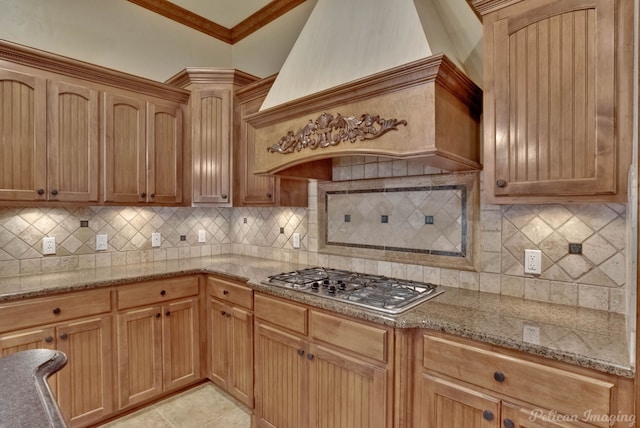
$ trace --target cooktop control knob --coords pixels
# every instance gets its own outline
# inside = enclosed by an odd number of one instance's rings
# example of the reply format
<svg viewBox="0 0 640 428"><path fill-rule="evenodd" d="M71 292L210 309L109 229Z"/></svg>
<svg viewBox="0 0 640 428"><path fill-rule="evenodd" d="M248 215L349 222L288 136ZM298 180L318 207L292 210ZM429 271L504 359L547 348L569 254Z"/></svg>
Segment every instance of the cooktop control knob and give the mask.
<svg viewBox="0 0 640 428"><path fill-rule="evenodd" d="M335 294L336 292L336 286L334 285L329 285L328 290L329 293L331 294Z"/></svg>
<svg viewBox="0 0 640 428"><path fill-rule="evenodd" d="M311 288L314 291L318 291L320 287L320 283L319 281L317 282L312 283Z"/></svg>

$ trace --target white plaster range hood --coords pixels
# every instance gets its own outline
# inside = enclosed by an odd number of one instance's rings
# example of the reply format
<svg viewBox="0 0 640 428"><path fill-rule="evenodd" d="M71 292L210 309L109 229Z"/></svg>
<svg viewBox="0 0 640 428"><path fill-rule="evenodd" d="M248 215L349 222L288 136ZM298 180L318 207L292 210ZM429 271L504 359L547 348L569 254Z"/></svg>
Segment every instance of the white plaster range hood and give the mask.
<svg viewBox="0 0 640 428"><path fill-rule="evenodd" d="M423 157L436 167L448 170L480 169L479 120L481 109L481 90L462 72L453 52L452 43L432 6L435 0L319 0L258 112L244 118L255 131L255 173L284 175L326 179L326 168L334 157L352 155L387 156L397 158Z"/></svg>

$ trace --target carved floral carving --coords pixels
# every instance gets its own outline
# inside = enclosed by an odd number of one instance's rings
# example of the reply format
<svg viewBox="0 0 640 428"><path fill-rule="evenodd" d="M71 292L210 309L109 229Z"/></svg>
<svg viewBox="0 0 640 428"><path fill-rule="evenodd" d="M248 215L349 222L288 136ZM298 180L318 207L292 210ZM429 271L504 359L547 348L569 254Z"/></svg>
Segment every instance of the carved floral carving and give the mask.
<svg viewBox="0 0 640 428"><path fill-rule="evenodd" d="M268 152L286 154L308 148L312 150L336 145L347 140L353 143L357 140L372 140L380 137L389 131L398 129L399 125L407 125L407 120L387 119L366 112L358 117L352 116L343 116L337 112L336 117L329 113L322 113L315 121L311 120L297 132L290 131L275 144L267 148Z"/></svg>

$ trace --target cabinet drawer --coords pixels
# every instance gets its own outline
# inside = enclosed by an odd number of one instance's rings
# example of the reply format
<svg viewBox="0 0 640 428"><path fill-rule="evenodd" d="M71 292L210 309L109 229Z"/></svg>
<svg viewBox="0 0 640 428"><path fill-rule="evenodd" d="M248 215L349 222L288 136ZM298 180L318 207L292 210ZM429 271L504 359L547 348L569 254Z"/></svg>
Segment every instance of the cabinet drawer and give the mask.
<svg viewBox="0 0 640 428"><path fill-rule="evenodd" d="M307 308L275 298L266 296L261 294L256 294L254 298L254 312L255 316L268 322L298 333L305 335L307 334Z"/></svg>
<svg viewBox="0 0 640 428"><path fill-rule="evenodd" d="M388 334L387 330L349 320L333 315L329 315L321 312L311 311L310 313L309 328L311 337L345 349L361 355L370 358L386 363L388 351L387 353Z"/></svg>
<svg viewBox="0 0 640 428"><path fill-rule="evenodd" d="M172 300L185 297L198 295L198 281L197 277L183 277L164 280L143 282L131 285L123 286L118 289L118 305L119 309L124 309Z"/></svg>
<svg viewBox="0 0 640 428"><path fill-rule="evenodd" d="M423 369L445 374L468 383L474 384L541 407L556 410L562 413L583 415L588 409L592 414L609 415L612 391L614 384L579 374L501 354L443 338L423 335Z"/></svg>
<svg viewBox="0 0 640 428"><path fill-rule="evenodd" d="M220 300L229 302L246 308L251 309L253 305L253 290L246 286L226 280L214 277L208 277L207 284L207 293L215 297Z"/></svg>
<svg viewBox="0 0 640 428"><path fill-rule="evenodd" d="M111 304L110 289L87 291L54 297L36 299L25 301L8 303L0 305L0 331L10 331L32 326L48 324L107 312L111 311Z"/></svg>

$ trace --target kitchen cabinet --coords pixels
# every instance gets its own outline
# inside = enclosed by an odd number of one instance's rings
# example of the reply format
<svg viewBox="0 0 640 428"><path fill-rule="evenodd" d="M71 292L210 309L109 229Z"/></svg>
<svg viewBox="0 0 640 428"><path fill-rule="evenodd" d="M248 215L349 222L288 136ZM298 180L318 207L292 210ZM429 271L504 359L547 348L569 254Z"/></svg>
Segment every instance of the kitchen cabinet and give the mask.
<svg viewBox="0 0 640 428"><path fill-rule="evenodd" d="M595 375L583 369L570 369L558 364L548 364L499 352L494 348L480 346L473 342L441 335L421 333L417 342L417 363L414 425L424 427L472 426L485 427L508 427L596 426L607 427L609 422L603 418L627 411L618 407L615 398L621 391L614 376ZM587 415L599 415L599 418L588 419Z"/></svg>
<svg viewBox="0 0 640 428"><path fill-rule="evenodd" d="M191 202L195 205L218 206L231 206L233 190L233 147L239 139L239 111L234 91L258 79L254 76L233 69L199 68L187 68L168 80L167 83L191 91L188 107L190 120L188 125L190 138L191 168L190 180L192 189Z"/></svg>
<svg viewBox="0 0 640 428"><path fill-rule="evenodd" d="M389 360L392 349L389 329L323 312L262 294L256 294L254 299L255 327L255 400L254 421L257 427L384 427L391 426L391 393L392 371Z"/></svg>
<svg viewBox="0 0 640 428"><path fill-rule="evenodd" d="M150 399L167 391L183 387L200 380L199 326L198 295L199 286L197 277L186 277L176 279L145 282L120 288L118 292L118 377L119 407L123 408Z"/></svg>
<svg viewBox="0 0 640 428"><path fill-rule="evenodd" d="M248 407L253 409L253 291L249 288L236 282L220 278L209 276L207 280L208 311L208 357L209 367L208 376L211 380Z"/></svg>
<svg viewBox="0 0 640 428"><path fill-rule="evenodd" d="M631 3L617 0L567 0L561 2L550 0L509 1L497 0L469 0L482 16L484 32L484 184L486 203L527 203L581 201L625 201L627 196L627 176L631 160L633 85L632 46L633 12Z"/></svg>
<svg viewBox="0 0 640 428"><path fill-rule="evenodd" d="M129 203L181 204L182 200L182 136L183 132L182 117L182 105L175 103L150 102L140 97L105 93L104 172L104 202Z"/></svg>
<svg viewBox="0 0 640 428"><path fill-rule="evenodd" d="M241 88L235 94L239 101L240 138L234 146L234 161L235 165L234 180L234 206L301 206L306 207L308 203L308 180L292 179L275 175L255 175L255 130L243 118L248 115L258 112L264 100L276 77L272 76Z"/></svg>
<svg viewBox="0 0 640 428"><path fill-rule="evenodd" d="M65 353L68 359L67 364L57 373L49 379L49 383L65 419L70 426L86 426L103 419L113 411L112 346L112 326L110 290L101 290L81 293L75 293L48 299L36 299L23 302L9 303L0 306L0 348L0 355L5 356L22 350L42 348L59 350Z"/></svg>
<svg viewBox="0 0 640 428"><path fill-rule="evenodd" d="M0 132L5 143L0 148L0 200L30 201L98 202L98 91L76 83L48 78L35 72L30 74L0 68L0 102L3 108L0 117Z"/></svg>

